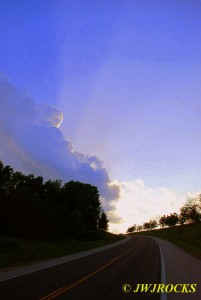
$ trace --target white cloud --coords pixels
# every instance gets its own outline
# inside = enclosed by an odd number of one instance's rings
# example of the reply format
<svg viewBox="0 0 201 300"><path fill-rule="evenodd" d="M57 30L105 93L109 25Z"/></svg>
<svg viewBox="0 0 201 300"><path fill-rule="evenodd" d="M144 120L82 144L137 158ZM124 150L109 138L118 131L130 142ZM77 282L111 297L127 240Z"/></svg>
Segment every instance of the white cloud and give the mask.
<svg viewBox="0 0 201 300"><path fill-rule="evenodd" d="M176 212L178 213L181 206L185 203L188 198L193 196L193 194L179 194L172 190L163 187L155 188L151 187L147 187L142 179L135 180L126 182L114 181L114 184L119 186L120 190L120 197L117 203L115 203L115 214L122 217L122 221L111 218L110 229L115 232L125 232L127 228L135 224L141 225L146 221L148 221L153 218L157 218L162 215L171 213Z"/></svg>
<svg viewBox="0 0 201 300"><path fill-rule="evenodd" d="M127 228L135 223L140 224L150 219L161 215L179 211L179 209L185 202L188 197L194 195L186 194L180 195L172 190L165 188L157 188L147 187L142 179L130 181L111 181L109 177L108 172L104 167L100 159L95 156L88 156L74 150L72 143L65 139L59 127L63 119L63 115L54 107L41 103L37 103L29 96L27 92L16 87L10 83L6 77L0 74L0 158L4 163L12 166L15 170L19 170L23 172L43 176L45 180L50 179L61 179L65 182L71 180L77 180L97 186L100 192L102 205L104 209L108 212L108 217L110 221L110 230L114 232L124 232Z"/></svg>

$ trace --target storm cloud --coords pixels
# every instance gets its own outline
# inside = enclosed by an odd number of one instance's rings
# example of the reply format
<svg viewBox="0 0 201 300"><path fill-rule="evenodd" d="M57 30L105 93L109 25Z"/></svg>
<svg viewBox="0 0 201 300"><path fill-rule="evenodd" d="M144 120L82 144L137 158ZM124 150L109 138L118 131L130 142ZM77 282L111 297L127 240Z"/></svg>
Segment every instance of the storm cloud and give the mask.
<svg viewBox="0 0 201 300"><path fill-rule="evenodd" d="M43 176L45 180L52 179L60 179L64 182L75 180L91 184L97 186L101 196L103 207L108 211L112 209L112 202L118 198L119 192L118 186L112 185L107 171L98 157L94 156L88 156L75 151L71 142L65 139L63 134L59 127L63 119L62 113L56 108L43 103L37 103L34 99L30 97L27 91L18 88L11 83L2 73L0 76L0 158L4 164L9 164L16 170L22 171L27 174L32 173L37 176Z"/></svg>

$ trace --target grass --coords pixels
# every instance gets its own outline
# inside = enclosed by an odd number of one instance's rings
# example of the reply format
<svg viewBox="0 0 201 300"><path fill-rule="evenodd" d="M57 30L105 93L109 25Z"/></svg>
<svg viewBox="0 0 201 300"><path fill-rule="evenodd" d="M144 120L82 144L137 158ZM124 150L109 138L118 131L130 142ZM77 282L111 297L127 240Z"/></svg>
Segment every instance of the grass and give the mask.
<svg viewBox="0 0 201 300"><path fill-rule="evenodd" d="M40 261L71 254L78 252L87 250L98 247L115 242L124 238L124 237L120 235L115 235L107 232L106 238L101 240L86 241L70 240L63 240L47 242L37 241L33 241L22 239L10 237L0 237L0 272L20 265L24 265L38 261Z"/></svg>
<svg viewBox="0 0 201 300"><path fill-rule="evenodd" d="M89 241L67 240L53 241L49 242L35 241L9 237L0 237L0 271L7 269L16 267L20 265L24 265L61 256L63 256L78 252L87 250L98 247L121 240L123 237L120 235L116 235L108 233L105 239L99 240ZM201 222L197 223L156 230L137 233L134 234L139 235L144 235L155 236L169 241L182 248L186 251L200 259L201 259Z"/></svg>
<svg viewBox="0 0 201 300"><path fill-rule="evenodd" d="M201 259L201 222L198 223L188 224L187 225L171 227L171 228L158 229L156 230L137 233L134 234L140 234L158 237L169 241L178 246L182 248L189 253L198 258Z"/></svg>

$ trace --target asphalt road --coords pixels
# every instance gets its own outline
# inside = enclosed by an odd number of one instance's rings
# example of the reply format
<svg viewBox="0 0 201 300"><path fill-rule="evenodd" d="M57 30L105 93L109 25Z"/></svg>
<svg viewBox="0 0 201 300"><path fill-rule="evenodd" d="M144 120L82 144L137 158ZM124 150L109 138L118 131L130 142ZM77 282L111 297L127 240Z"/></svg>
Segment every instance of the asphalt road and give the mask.
<svg viewBox="0 0 201 300"><path fill-rule="evenodd" d="M138 284L143 284L160 283L160 270L161 268L159 247L156 241L144 236L135 236L125 243L110 249L46 269L0 282L0 300L44 300L59 299L72 300L118 300L122 299L153 300L160 300L160 293L147 293L133 292L136 288ZM122 289L124 284L130 284L125 286L124 285L125 293Z"/></svg>

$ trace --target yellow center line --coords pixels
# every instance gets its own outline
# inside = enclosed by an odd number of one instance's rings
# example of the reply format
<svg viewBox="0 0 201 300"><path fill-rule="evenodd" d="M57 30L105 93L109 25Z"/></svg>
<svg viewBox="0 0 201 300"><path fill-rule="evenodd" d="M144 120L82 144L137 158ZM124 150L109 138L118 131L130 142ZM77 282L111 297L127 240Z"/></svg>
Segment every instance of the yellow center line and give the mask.
<svg viewBox="0 0 201 300"><path fill-rule="evenodd" d="M53 299L67 291L83 282L94 275L101 271L121 258L131 251L135 247L132 247L122 254L122 255L114 257L112 260L95 271L82 278L82 279L74 283L69 286L60 288L49 294L40 299L41 300L49 300Z"/></svg>
<svg viewBox="0 0 201 300"><path fill-rule="evenodd" d="M63 290L67 287L63 287L59 289L58 289L51 293L47 295L40 299L41 300L47 299L51 299L53 298L48 298L52 296L53 296L59 292L63 292L61 291Z"/></svg>

